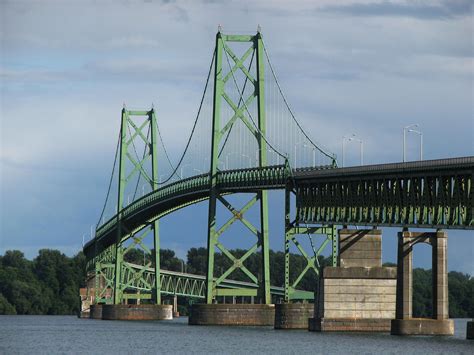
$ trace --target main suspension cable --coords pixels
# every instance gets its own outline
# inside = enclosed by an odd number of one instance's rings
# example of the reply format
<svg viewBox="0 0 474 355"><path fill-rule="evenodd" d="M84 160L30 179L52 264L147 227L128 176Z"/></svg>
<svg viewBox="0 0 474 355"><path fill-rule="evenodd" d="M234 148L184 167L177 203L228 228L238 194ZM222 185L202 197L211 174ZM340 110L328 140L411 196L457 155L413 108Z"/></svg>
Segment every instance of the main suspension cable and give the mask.
<svg viewBox="0 0 474 355"><path fill-rule="evenodd" d="M176 173L182 162L188 149L200 116L200 113L202 108L210 77L214 62L216 54L216 53L215 49L213 55L211 62L205 86L199 107L196 118L194 122L192 130L189 138L185 147L185 149L180 158L175 168L171 174L166 180L158 184L165 184L172 179L172 178Z"/></svg>
<svg viewBox="0 0 474 355"><path fill-rule="evenodd" d="M98 221L96 224L96 229L98 228L103 217L108 200L110 194L112 182L113 182L113 177L116 166L119 148L120 146L121 132L119 132L115 153L115 156L112 171L110 177L105 201Z"/></svg>

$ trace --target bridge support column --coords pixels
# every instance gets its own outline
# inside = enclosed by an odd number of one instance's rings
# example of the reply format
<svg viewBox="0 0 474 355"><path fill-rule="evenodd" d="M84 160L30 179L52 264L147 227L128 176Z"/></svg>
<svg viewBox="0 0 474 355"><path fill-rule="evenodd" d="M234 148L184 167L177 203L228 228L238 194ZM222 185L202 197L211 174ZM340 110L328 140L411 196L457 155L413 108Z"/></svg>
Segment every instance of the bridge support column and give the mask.
<svg viewBox="0 0 474 355"><path fill-rule="evenodd" d="M391 334L396 335L454 335L454 326L453 321L449 319L448 310L448 290L447 267L447 233L442 231L438 231L434 233L416 233L405 230L398 235L398 256L396 314L396 319L392 320L391 325ZM433 290L432 294L433 314L432 319L420 318L412 318L413 280L413 258L412 254L413 246L417 243L429 243L432 247L432 260Z"/></svg>
<svg viewBox="0 0 474 355"><path fill-rule="evenodd" d="M382 267L381 248L382 231L377 229L357 230L344 229L339 230L339 255L337 267L325 267L319 281L319 290L314 314L314 318L309 318L309 330L322 332L343 331L374 332L390 332L391 319L395 316L396 269L391 267Z"/></svg>
<svg viewBox="0 0 474 355"><path fill-rule="evenodd" d="M180 315L178 309L177 295L175 295L177 294L173 295L173 318L178 318Z"/></svg>
<svg viewBox="0 0 474 355"><path fill-rule="evenodd" d="M466 337L468 339L470 339L474 340L474 320L472 321L467 322Z"/></svg>

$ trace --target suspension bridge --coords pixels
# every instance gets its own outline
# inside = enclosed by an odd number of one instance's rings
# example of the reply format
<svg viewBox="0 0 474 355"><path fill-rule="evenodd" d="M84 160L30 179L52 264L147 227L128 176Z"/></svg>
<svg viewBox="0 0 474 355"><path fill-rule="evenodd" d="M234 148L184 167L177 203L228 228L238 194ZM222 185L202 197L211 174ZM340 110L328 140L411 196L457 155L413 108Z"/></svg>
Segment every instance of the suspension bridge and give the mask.
<svg viewBox="0 0 474 355"><path fill-rule="evenodd" d="M330 250L333 269L340 267L342 258L341 233L336 227L358 226L362 228L399 227L407 234L409 229L425 228L438 230L457 229L474 230L474 194L473 189L474 157L338 168L335 155L307 135L296 118L283 92L260 31L253 35L227 34L219 31L199 107L184 150L175 163L171 157L154 108L143 110L122 109L120 132L106 199L94 236L84 247L89 273L94 276L94 304L120 305L131 299L143 299L160 306L162 294L174 294L201 299L211 310L225 296L251 297L257 304L269 306L280 296L286 305L298 300L314 299L314 294L297 288L303 277L310 271L322 277L318 259L326 248ZM207 253L207 275L196 275L166 271L160 268L160 241L159 222L161 218L180 209L208 200L208 204ZM285 195L285 230L281 232L285 255L285 282L281 288L270 285L268 198L269 190L282 190ZM234 256L222 237L234 223L241 223L255 240L242 256ZM308 264L298 276L290 278L290 247L296 247ZM135 247L150 255L141 265L127 263L123 258ZM260 271L256 274L246 268L246 262L255 252L261 255ZM397 311L408 300L401 281L397 285ZM215 263L216 252L228 258L229 268L216 270ZM258 212L258 223L252 223L247 216L253 205ZM246 197L246 202L238 206L230 200L233 194ZM245 282L232 279L237 270L248 278ZM299 238L308 238L312 247L306 251ZM223 219L218 211L230 211L229 218ZM398 276L412 272L399 266ZM397 314L397 319L411 318L411 314ZM433 234L425 235L423 242L434 240ZM196 310L195 317L206 312ZM403 264L403 257L399 255L399 264Z"/></svg>

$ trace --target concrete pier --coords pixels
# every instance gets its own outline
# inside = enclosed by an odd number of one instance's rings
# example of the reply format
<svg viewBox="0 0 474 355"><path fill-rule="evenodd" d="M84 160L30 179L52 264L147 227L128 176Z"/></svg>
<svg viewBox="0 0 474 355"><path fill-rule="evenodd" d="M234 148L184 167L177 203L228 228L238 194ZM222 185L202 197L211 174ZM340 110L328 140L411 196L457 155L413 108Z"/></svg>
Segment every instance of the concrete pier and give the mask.
<svg viewBox="0 0 474 355"><path fill-rule="evenodd" d="M469 321L468 323L467 321L466 337L467 339L471 339L474 340L474 321Z"/></svg>
<svg viewBox="0 0 474 355"><path fill-rule="evenodd" d="M90 306L90 318L93 319L102 319L102 309L103 305L101 304L94 304Z"/></svg>
<svg viewBox="0 0 474 355"><path fill-rule="evenodd" d="M246 326L274 326L275 316L275 305L253 304L194 304L191 308L191 313L189 317L188 324L193 325L213 325Z"/></svg>
<svg viewBox="0 0 474 355"><path fill-rule="evenodd" d="M129 305L102 305L102 319L107 320L169 320L173 319L172 314L172 305L155 305L151 304Z"/></svg>
<svg viewBox="0 0 474 355"><path fill-rule="evenodd" d="M318 301L315 310L314 317L309 319L309 330L327 332L333 331L376 332L389 332L391 328L391 321L395 316L396 294L396 267L382 267L381 230L375 229L358 230L342 229L339 232L339 250L338 267L325 267L319 281Z"/></svg>
<svg viewBox="0 0 474 355"><path fill-rule="evenodd" d="M406 230L398 234L397 288L396 309L396 319L392 320L391 327L391 334L396 335L454 335L454 324L452 320L449 320L448 307L447 251L447 233L440 231L427 233L411 232ZM433 300L433 314L432 319L421 319L412 317L413 287L413 246L418 243L426 243L432 246L432 260L433 290L432 294Z"/></svg>
<svg viewBox="0 0 474 355"><path fill-rule="evenodd" d="M284 303L280 304L275 304L275 318L274 329L308 329L308 319L313 316L314 312L314 304L310 303Z"/></svg>

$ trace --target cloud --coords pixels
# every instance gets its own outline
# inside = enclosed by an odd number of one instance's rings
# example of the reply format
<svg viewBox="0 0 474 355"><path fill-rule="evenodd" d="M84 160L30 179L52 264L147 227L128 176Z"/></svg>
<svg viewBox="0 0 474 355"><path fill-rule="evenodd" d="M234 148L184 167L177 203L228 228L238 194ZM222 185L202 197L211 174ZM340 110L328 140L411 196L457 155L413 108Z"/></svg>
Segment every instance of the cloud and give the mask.
<svg viewBox="0 0 474 355"><path fill-rule="evenodd" d="M265 43L289 103L311 138L340 154L340 137L351 131L364 140L365 160L370 163L401 160L400 126L419 122L424 133L426 158L473 154L474 127L472 102L473 60L472 37L472 6L466 1L411 2L407 1L376 2L334 1L296 1L290 5L284 0L224 2L200 1L34 1L0 1L1 80L0 201L0 254L5 248L24 247L58 246L66 250L76 247L98 217L105 194L119 128L120 111L124 102L131 108L149 108L154 102L162 134L174 161L178 158L186 142L199 105L213 50L217 25L222 24L225 32L254 32L258 24L262 26ZM205 225L201 234L191 230L179 237L174 226L188 217L190 226L206 223L207 208L201 206L202 219L186 209L167 218L170 224L165 234L169 240L182 239L181 255L189 244L204 245ZM345 157L348 163L358 163L358 152L355 144ZM472 271L472 264L452 259L452 267ZM413 158L418 152L415 140L409 140L409 153ZM209 130L198 133L199 139L208 139ZM280 222L280 211L273 211L271 218Z"/></svg>
<svg viewBox="0 0 474 355"><path fill-rule="evenodd" d="M343 5L332 5L321 8L321 11L339 13L354 16L366 16L409 17L424 20L429 20L450 19L458 17L467 17L472 16L473 5L470 0L445 0L443 1L423 1L419 2L405 1L401 2L397 1L378 1L366 3L355 3Z"/></svg>

